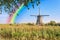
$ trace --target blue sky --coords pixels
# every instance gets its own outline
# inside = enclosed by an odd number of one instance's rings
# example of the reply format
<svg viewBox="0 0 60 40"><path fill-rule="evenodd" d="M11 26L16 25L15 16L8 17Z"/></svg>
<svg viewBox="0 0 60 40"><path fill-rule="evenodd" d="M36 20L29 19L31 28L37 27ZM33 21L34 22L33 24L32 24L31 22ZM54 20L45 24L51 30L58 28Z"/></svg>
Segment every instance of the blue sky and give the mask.
<svg viewBox="0 0 60 40"><path fill-rule="evenodd" d="M43 17L43 21L44 23L48 22L52 20L58 22L60 22L60 0L41 0L41 4L38 6L37 7L35 3L35 7L34 10L31 6L31 4L29 4L29 9L30 7L29 11L25 6L24 9L23 8L21 14L20 12L18 17L17 15L15 22L18 23L36 23L37 17L33 16L29 16L32 15L38 15L39 13L39 7L40 9L40 14L43 15L51 15L47 17ZM8 19L8 14L4 12L4 14L0 14L0 23L6 23L7 17Z"/></svg>

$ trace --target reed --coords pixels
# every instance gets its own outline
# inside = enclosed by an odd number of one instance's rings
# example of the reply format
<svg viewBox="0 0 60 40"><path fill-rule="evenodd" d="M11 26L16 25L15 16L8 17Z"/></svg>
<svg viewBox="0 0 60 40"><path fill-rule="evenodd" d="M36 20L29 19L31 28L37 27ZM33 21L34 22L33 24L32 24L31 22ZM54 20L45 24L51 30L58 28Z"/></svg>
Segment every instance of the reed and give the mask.
<svg viewBox="0 0 60 40"><path fill-rule="evenodd" d="M15 25L0 25L0 37L5 40L60 40L60 27L58 26L40 26L32 25L34 26L26 25L17 25L19 26Z"/></svg>

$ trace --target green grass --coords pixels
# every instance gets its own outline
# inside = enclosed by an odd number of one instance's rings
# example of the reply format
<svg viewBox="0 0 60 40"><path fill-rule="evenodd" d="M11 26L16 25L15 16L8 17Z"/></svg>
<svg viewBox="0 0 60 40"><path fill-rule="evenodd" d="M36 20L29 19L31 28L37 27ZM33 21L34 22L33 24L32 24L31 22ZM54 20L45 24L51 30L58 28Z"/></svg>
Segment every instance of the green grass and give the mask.
<svg viewBox="0 0 60 40"><path fill-rule="evenodd" d="M15 25L10 25L4 24L6 25L0 25L0 38L1 38L5 40L44 40L42 39L47 40L60 40L60 27L58 26L43 26L31 25L27 25L21 24L23 25L19 25L13 24Z"/></svg>

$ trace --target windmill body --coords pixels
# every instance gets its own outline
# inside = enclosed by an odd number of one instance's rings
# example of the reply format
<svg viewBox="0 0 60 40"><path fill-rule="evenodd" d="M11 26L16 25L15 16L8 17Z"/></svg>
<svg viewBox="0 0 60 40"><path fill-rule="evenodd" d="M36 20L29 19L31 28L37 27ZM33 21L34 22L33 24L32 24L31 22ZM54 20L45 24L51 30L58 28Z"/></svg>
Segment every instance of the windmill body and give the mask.
<svg viewBox="0 0 60 40"><path fill-rule="evenodd" d="M38 25L42 25L43 24L42 20L42 16L38 15L37 18L36 24Z"/></svg>

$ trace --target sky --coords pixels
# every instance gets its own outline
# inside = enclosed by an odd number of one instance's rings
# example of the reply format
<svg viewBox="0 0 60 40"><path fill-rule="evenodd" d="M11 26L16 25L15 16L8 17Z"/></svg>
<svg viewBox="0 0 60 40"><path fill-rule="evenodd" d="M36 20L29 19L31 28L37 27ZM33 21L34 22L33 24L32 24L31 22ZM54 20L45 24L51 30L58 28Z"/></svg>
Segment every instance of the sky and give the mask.
<svg viewBox="0 0 60 40"><path fill-rule="evenodd" d="M28 10L25 6L24 9L23 8L21 14L19 11L19 16L17 16L15 22L18 23L36 23L37 17L35 16L30 16L33 15L38 15L39 13L39 7L40 9L40 14L43 15L50 15L48 16L43 17L43 22L46 23L52 21L60 22L60 0L41 0L41 4L38 6L36 6L36 3L34 6L36 7L33 9L30 3L29 6L30 9ZM0 24L3 24L7 22L8 14L5 12L2 13L4 14L0 14Z"/></svg>

